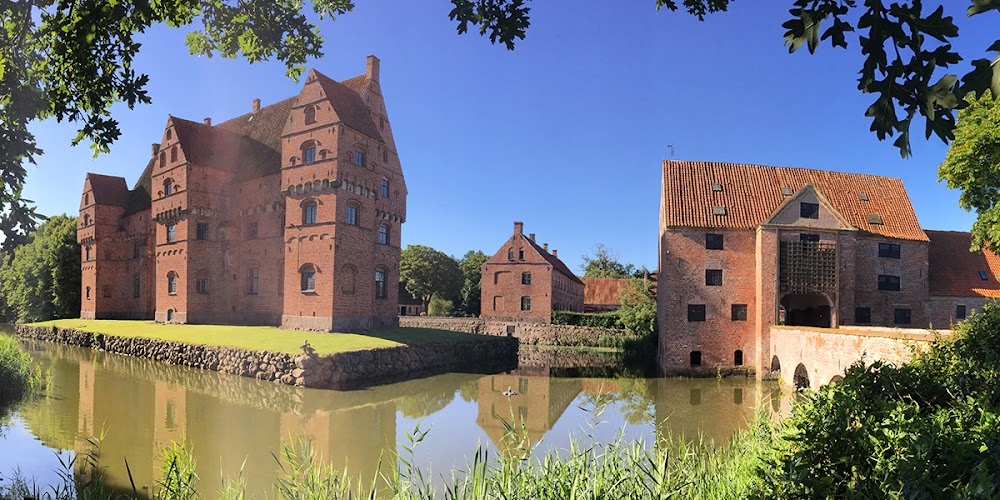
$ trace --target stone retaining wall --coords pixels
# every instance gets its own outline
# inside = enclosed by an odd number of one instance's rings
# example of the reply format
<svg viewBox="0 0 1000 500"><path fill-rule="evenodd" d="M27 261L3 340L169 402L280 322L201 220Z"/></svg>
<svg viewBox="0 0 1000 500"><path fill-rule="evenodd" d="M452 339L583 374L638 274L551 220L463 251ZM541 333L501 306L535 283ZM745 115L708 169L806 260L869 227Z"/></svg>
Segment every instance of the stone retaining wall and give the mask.
<svg viewBox="0 0 1000 500"><path fill-rule="evenodd" d="M488 320L477 318L457 318L417 316L400 316L400 327L429 328L495 336L512 336L517 338L521 344L532 345L577 346L606 346L619 345L622 340L635 337L625 330L527 322Z"/></svg>
<svg viewBox="0 0 1000 500"><path fill-rule="evenodd" d="M21 337L85 347L120 354L151 359L171 364L211 370L290 385L330 389L346 389L357 388L453 371L472 371L476 373L492 373L514 369L517 365L518 340L506 337L493 337L467 342L414 345L337 353L325 356L254 351L228 347L200 345L137 337L119 337L65 328L17 325L16 334Z"/></svg>

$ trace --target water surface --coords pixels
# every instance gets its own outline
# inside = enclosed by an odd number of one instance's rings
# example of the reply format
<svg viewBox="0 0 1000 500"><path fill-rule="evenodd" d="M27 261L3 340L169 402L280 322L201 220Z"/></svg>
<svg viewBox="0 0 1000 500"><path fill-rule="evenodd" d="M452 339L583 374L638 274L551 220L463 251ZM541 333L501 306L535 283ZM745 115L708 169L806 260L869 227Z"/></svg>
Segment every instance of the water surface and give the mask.
<svg viewBox="0 0 1000 500"><path fill-rule="evenodd" d="M323 458L363 479L389 470L390 459L416 426L431 430L409 459L440 476L465 465L480 445L494 452L519 453L518 443L509 438L504 422L511 423L537 452L567 448L573 439L608 441L624 435L652 440L656 432L693 437L700 434L722 443L740 429L759 406L776 407L781 396L776 386L747 379L659 379L627 377L582 377L578 374L608 375L615 369L566 366L581 362L579 353L556 351L526 355L521 367L512 373L493 375L453 373L354 391L332 391L300 388L51 343L26 342L36 361L51 375L47 394L21 404L0 435L0 478L17 469L43 484L56 482L59 462L91 448L88 438L105 433L100 456L113 484L130 489L125 460L138 487L156 484L160 450L180 439L192 443L203 493L219 488L221 475L235 475L242 467L250 491L264 494L271 489L277 466L273 456L284 442L306 438ZM509 388L518 394L509 398L502 393Z"/></svg>

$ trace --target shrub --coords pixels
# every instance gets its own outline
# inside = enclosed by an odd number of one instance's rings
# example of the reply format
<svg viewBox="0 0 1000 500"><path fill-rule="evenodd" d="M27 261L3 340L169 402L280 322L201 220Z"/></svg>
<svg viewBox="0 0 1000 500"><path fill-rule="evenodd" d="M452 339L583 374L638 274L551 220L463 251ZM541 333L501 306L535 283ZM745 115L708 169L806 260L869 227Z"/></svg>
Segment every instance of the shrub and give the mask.
<svg viewBox="0 0 1000 500"><path fill-rule="evenodd" d="M430 301L428 307L428 316L450 316L454 309L452 301L435 296Z"/></svg>
<svg viewBox="0 0 1000 500"><path fill-rule="evenodd" d="M580 313L569 311L553 311L551 320L553 324L557 324L588 327L616 329L624 329L618 311L599 313Z"/></svg>
<svg viewBox="0 0 1000 500"><path fill-rule="evenodd" d="M787 423L785 438L778 443L768 479L769 496L782 497L872 498L877 497L940 498L1000 497L1000 335L1000 306L989 304L977 315L958 325L953 336L936 340L928 350L917 354L911 363L899 366L878 362L868 366L860 362L848 368L841 384L824 386L795 405Z"/></svg>

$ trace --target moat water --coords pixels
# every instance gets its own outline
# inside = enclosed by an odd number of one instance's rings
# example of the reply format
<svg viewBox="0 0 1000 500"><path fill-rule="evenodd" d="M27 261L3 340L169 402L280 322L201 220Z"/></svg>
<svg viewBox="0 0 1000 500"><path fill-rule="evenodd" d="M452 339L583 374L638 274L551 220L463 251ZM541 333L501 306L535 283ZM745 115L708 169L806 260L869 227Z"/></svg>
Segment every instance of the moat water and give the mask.
<svg viewBox="0 0 1000 500"><path fill-rule="evenodd" d="M160 479L158 453L173 441L185 439L193 445L202 493L218 490L222 475L235 475L242 469L249 490L256 495L270 493L278 465L271 453L279 453L282 442L306 438L323 458L353 475L369 479L380 471L389 473L389 457L403 450L407 435L418 425L430 431L409 459L439 478L464 467L479 445L493 453L514 451L519 446L508 437L504 421L513 423L538 452L568 448L572 440L610 441L622 434L627 438L641 437L652 443L658 432L692 439L700 435L724 444L761 407L777 412L783 396L777 385L744 378L718 379L660 379L629 375L636 371L590 366L545 367L536 361L513 372L494 375L452 373L354 391L331 391L300 388L57 344L32 342L26 344L39 365L50 374L46 394L19 404L12 417L0 422L0 479L9 480L16 470L42 485L59 483L60 462L91 449L88 438L105 433L100 456L112 485L131 491L125 460L137 488L152 487ZM566 352L573 362L585 363L578 352ZM556 351L541 358L561 359ZM505 397L508 387L518 394Z"/></svg>

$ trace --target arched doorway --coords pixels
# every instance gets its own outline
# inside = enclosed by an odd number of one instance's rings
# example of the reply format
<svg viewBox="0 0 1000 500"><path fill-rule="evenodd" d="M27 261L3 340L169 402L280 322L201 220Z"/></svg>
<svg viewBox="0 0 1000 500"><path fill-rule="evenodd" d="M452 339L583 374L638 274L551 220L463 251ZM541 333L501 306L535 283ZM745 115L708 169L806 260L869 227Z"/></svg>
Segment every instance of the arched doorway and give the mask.
<svg viewBox="0 0 1000 500"><path fill-rule="evenodd" d="M174 310L172 309L168 309L166 316L166 322L170 323L174 321Z"/></svg>
<svg viewBox="0 0 1000 500"><path fill-rule="evenodd" d="M775 372L780 371L781 366L780 365L780 361L777 355L773 355L772 357L770 371Z"/></svg>
<svg viewBox="0 0 1000 500"><path fill-rule="evenodd" d="M793 378L793 382L795 389L799 390L806 389L810 388L810 383L809 379L808 372L804 365L800 363L797 366L794 372Z"/></svg>
<svg viewBox="0 0 1000 500"><path fill-rule="evenodd" d="M784 296L781 301L781 306L785 312L785 324L791 326L805 326L825 328L833 327L832 315L833 303L826 295L818 293L802 293L800 294L789 294Z"/></svg>

